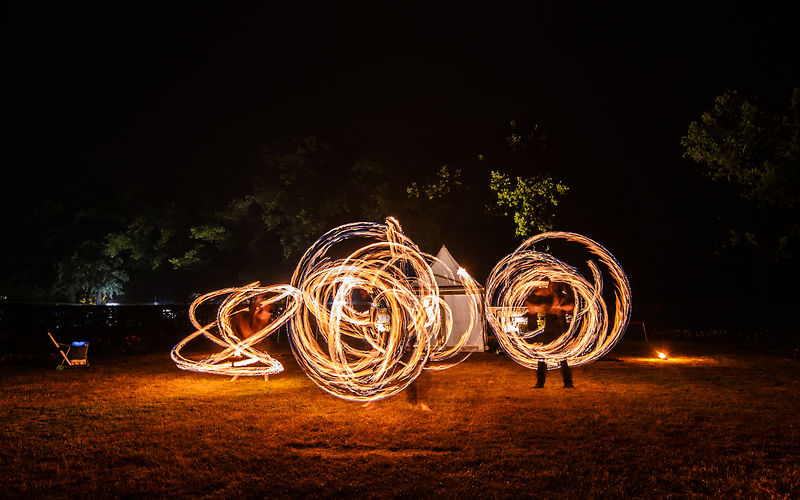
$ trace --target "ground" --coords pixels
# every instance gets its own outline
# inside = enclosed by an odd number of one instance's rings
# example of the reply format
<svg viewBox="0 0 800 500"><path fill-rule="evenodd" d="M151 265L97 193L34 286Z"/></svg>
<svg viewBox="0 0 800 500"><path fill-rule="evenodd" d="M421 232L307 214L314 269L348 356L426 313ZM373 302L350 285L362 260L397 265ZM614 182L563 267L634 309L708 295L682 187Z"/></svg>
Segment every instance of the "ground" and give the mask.
<svg viewBox="0 0 800 500"><path fill-rule="evenodd" d="M92 367L57 371L50 367L0 367L0 489L5 497L135 496L140 497L262 497L271 496L312 497L622 497L796 497L800 494L800 362L789 356L718 345L671 344L669 361L655 360L652 345L625 341L605 359L573 370L576 389L563 389L559 372L549 372L545 389L533 389L535 374L502 355L480 353L446 372L426 372L420 380L420 398L433 409L425 412L401 394L366 408L320 391L298 368L284 342L269 346L287 369L269 380L245 378L230 383L229 378L179 371L164 353L118 357L91 357Z"/></svg>

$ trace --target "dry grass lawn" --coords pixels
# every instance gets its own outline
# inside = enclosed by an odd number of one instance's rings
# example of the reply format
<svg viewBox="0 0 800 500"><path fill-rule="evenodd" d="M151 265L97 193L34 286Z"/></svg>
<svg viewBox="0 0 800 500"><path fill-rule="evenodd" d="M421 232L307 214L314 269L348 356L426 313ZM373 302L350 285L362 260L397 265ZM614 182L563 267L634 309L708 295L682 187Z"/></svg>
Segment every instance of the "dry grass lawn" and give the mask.
<svg viewBox="0 0 800 500"><path fill-rule="evenodd" d="M800 493L800 363L795 359L766 352L751 356L743 349L684 344L672 346L672 360L654 361L650 347L640 343L625 342L605 360L573 370L576 389L562 389L560 373L551 371L545 389L533 390L535 375L502 355L478 354L449 371L422 375L419 394L433 411L428 412L411 405L404 393L366 408L323 393L298 369L285 343L271 348L287 369L267 382L244 378L232 383L226 378L177 370L166 353L124 357L91 357L92 368L56 371L50 367L1 367L0 374L0 485L3 497L328 497L687 497L798 497Z"/></svg>

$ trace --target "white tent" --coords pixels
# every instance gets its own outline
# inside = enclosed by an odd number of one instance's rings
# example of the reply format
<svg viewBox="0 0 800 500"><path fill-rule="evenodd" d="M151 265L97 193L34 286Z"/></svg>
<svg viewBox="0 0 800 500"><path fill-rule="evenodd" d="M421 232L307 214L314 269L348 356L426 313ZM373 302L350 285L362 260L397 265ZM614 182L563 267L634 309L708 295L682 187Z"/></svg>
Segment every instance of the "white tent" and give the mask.
<svg viewBox="0 0 800 500"><path fill-rule="evenodd" d="M436 257L440 260L435 261L431 267L440 290L440 295L452 310L453 323L450 335L446 342L446 346L453 346L460 340L460 336L469 325L470 305L470 299L467 295L456 274L460 266L443 244ZM486 332L483 310L483 299L482 294L478 299L478 315L475 320L466 343L461 351L482 352L487 351Z"/></svg>

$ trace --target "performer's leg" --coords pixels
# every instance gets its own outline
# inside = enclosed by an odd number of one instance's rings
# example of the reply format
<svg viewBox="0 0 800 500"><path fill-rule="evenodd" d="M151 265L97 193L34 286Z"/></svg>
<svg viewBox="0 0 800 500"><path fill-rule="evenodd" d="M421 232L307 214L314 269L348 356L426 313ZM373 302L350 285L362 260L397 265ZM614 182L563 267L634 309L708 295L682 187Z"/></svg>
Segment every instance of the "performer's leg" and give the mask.
<svg viewBox="0 0 800 500"><path fill-rule="evenodd" d="M547 369L547 364L543 361L539 361L537 365L537 382L535 388L543 388L545 384Z"/></svg>
<svg viewBox="0 0 800 500"><path fill-rule="evenodd" d="M572 376L571 371L568 365L566 360L561 360L561 370L565 389L566 388L574 388Z"/></svg>

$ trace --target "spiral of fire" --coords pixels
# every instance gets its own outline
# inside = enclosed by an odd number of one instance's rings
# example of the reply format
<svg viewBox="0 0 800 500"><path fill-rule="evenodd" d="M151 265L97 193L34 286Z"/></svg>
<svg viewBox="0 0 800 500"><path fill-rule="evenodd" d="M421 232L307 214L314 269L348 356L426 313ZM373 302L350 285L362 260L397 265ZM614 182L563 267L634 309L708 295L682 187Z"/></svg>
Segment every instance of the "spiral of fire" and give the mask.
<svg viewBox="0 0 800 500"><path fill-rule="evenodd" d="M196 299L190 306L189 317L196 331L179 342L171 351L171 357L178 367L185 370L232 376L246 375L253 376L260 376L278 373L283 370L281 363L262 350L258 349L256 345L281 327L299 307L300 294L295 288L285 285L262 287L257 282L242 287L222 289L208 293ZM275 320L245 339L240 339L232 323L233 317L248 307L248 302L256 296L263 296L262 307L268 307L274 304L286 304L286 311ZM198 360L185 357L181 351L187 344L201 335L221 347L221 351ZM218 297L226 297L218 308L215 321L204 325L197 320L197 309L203 304Z"/></svg>
<svg viewBox="0 0 800 500"><path fill-rule="evenodd" d="M302 292L302 306L289 322L289 336L295 357L308 376L322 389L341 398L359 401L380 400L402 391L426 368L439 369L448 365L441 364L459 354L471 328L456 333L458 341L448 349L445 344L449 335L451 311L439 294L438 286L430 265L436 258L422 252L402 231L396 220L388 218L386 224L358 223L343 225L328 232L309 248L300 261L292 278L292 285ZM477 321L480 294L475 282L465 271L459 269L458 276L472 300L471 319ZM372 240L340 260L329 255L335 246L352 239ZM360 295L368 298L368 304L354 300Z"/></svg>
<svg viewBox="0 0 800 500"><path fill-rule="evenodd" d="M544 361L549 369L557 368L562 360L573 366L588 363L604 355L619 341L629 322L631 311L631 291L627 277L614 256L598 243L582 235L566 232L550 232L537 235L527 240L512 253L497 263L487 279L485 299L486 318L495 333L500 346L515 362L535 370L539 361ZM540 340L545 327L533 328L527 331L520 327L526 311L525 300L538 288L548 283L563 283L573 296L574 307L565 332L549 342ZM535 250L534 245L545 246L549 240L562 240L578 244L590 256L586 263L591 275L588 279L575 268L546 253ZM610 278L614 296L613 317L610 317L607 305L603 298L604 275Z"/></svg>

